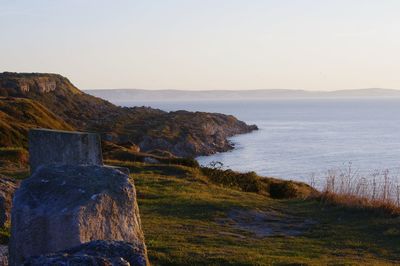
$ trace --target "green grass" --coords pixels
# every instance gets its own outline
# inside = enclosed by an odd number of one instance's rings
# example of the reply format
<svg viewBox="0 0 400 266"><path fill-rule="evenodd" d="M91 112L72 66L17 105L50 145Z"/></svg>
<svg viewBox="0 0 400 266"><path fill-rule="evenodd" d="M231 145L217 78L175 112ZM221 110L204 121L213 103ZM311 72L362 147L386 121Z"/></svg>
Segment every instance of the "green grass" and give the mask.
<svg viewBox="0 0 400 266"><path fill-rule="evenodd" d="M370 212L331 205L325 205L318 201L295 199L278 200L260 194L242 191L217 185L209 180L198 170L183 166L151 165L132 163L125 165L131 169L137 190L140 212L150 259L152 265L361 265L393 265L400 262L400 218L385 216L375 216ZM282 215L290 215L302 220L311 220L316 223L311 226L300 236L290 236L278 235L267 237L257 237L252 233L219 221L226 218L230 210L244 210L273 211Z"/></svg>

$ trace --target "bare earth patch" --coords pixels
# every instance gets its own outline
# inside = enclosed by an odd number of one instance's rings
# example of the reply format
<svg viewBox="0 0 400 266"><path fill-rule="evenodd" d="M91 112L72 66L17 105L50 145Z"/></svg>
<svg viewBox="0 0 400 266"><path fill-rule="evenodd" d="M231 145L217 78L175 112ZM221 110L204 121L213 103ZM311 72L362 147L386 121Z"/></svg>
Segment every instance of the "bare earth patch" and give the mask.
<svg viewBox="0 0 400 266"><path fill-rule="evenodd" d="M316 222L310 219L304 219L272 210L246 210L234 209L229 212L227 218L222 218L218 219L218 222L225 225L231 226L237 229L249 232L260 238L274 236L298 236L309 230Z"/></svg>

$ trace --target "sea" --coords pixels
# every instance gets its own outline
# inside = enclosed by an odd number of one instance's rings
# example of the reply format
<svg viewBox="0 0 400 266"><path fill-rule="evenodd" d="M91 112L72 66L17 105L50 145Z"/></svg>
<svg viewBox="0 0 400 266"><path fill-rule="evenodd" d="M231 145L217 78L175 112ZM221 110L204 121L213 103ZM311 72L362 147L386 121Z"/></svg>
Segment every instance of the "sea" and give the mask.
<svg viewBox="0 0 400 266"><path fill-rule="evenodd" d="M116 104L127 106L149 106L167 111L185 110L194 111L215 112L233 115L239 119L249 124L256 124L260 129L251 133L235 136L229 139L235 146L234 150L209 156L202 156L197 158L199 163L206 166L213 162L221 162L224 167L243 172L254 171L260 175L307 182L315 178L321 178L327 175L332 171L339 171L351 168L354 173L369 175L381 171L389 171L392 176L398 177L400 173L400 99L371 99L305 99L226 101L216 101L142 102L120 102Z"/></svg>

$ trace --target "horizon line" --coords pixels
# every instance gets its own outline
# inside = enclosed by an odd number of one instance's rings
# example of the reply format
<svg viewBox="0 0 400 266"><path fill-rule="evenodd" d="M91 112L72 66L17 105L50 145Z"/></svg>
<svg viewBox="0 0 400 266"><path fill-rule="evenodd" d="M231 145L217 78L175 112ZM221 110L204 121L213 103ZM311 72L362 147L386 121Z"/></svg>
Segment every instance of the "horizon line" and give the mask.
<svg viewBox="0 0 400 266"><path fill-rule="evenodd" d="M145 89L141 88L89 88L81 89L85 91L88 90L132 90L153 91L174 91L197 92L217 92L215 91L222 92L234 92L267 91L284 91L311 92L309 93L318 92L322 93L339 92L353 91L374 90L396 91L400 92L400 89L392 88L386 88L373 87L369 88L365 88L347 89L322 90L299 89L290 88L288 89L283 88L253 89L198 89L192 90L194 89L148 89L150 88Z"/></svg>

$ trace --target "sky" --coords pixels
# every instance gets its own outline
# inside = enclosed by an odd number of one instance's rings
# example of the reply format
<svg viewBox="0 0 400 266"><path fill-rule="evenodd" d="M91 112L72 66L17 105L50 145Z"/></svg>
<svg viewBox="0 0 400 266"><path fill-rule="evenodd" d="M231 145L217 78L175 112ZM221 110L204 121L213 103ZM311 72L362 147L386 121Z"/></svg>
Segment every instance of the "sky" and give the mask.
<svg viewBox="0 0 400 266"><path fill-rule="evenodd" d="M369 88L400 88L400 0L150 0L146 1L126 0L103 1L96 0L0 0L0 71L61 73L82 89L117 88L164 89L184 89L189 90L222 89L240 90L253 89L292 89L325 90Z"/></svg>

